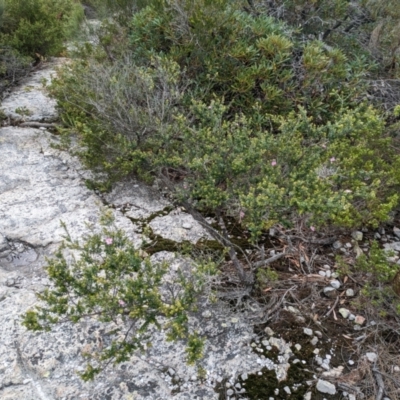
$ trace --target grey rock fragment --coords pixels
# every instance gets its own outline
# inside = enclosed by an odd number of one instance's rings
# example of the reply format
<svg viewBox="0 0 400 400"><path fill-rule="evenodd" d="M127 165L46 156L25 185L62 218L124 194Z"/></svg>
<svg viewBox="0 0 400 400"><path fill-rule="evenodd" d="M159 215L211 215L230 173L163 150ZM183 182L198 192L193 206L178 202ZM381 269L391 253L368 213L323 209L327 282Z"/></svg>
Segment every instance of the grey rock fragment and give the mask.
<svg viewBox="0 0 400 400"><path fill-rule="evenodd" d="M366 357L368 361L372 363L376 362L378 357L376 353L372 352L368 352L367 354L366 352Z"/></svg>
<svg viewBox="0 0 400 400"><path fill-rule="evenodd" d="M333 280L331 281L330 282L330 286L331 286L335 289L339 289L341 285L341 283L337 280Z"/></svg>
<svg viewBox="0 0 400 400"><path fill-rule="evenodd" d="M318 341L318 339L315 335L312 340L310 342L313 346L317 345Z"/></svg>
<svg viewBox="0 0 400 400"><path fill-rule="evenodd" d="M303 400L311 400L312 398L312 394L311 392L307 392L303 397Z"/></svg>
<svg viewBox="0 0 400 400"><path fill-rule="evenodd" d="M330 286L326 287L323 290L324 295L329 298L333 298L336 297L337 293L336 289Z"/></svg>
<svg viewBox="0 0 400 400"><path fill-rule="evenodd" d="M317 383L316 388L319 392L328 394L333 395L337 394L336 393L336 386L333 384L327 381L320 379L319 379Z"/></svg>
<svg viewBox="0 0 400 400"><path fill-rule="evenodd" d="M358 241L362 241L363 239L363 233L360 231L353 231L351 235L354 240Z"/></svg>
<svg viewBox="0 0 400 400"><path fill-rule="evenodd" d="M333 246L333 248L337 250L341 248L342 246L342 242L338 240L334 242L332 246Z"/></svg>
<svg viewBox="0 0 400 400"><path fill-rule="evenodd" d="M274 335L274 331L269 327L266 327L264 331L267 335L271 337L272 336Z"/></svg>
<svg viewBox="0 0 400 400"><path fill-rule="evenodd" d="M389 242L391 243L386 243L383 245L385 250L389 251L393 251L398 252L400 251L400 242Z"/></svg>
<svg viewBox="0 0 400 400"><path fill-rule="evenodd" d="M291 393L291 391L289 387L287 385L286 387L285 385L284 390L289 396Z"/></svg>

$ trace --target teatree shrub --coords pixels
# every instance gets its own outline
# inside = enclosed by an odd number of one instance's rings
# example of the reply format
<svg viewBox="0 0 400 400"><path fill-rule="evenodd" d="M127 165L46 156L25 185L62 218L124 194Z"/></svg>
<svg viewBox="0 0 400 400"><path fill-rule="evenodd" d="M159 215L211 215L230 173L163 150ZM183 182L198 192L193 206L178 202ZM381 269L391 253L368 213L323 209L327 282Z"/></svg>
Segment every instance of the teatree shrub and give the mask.
<svg viewBox="0 0 400 400"><path fill-rule="evenodd" d="M202 357L204 341L189 324L189 314L196 309L202 295L204 286L215 272L215 267L212 262L204 261L195 265L191 262L181 263L179 271L171 272L168 263L152 263L149 258L145 258L124 233L111 226L103 226L101 233L90 235L83 242L73 241L68 234L64 243L59 249L54 258L49 261L46 269L51 283L51 287L36 295L40 301L37 306L25 313L23 324L31 331L49 331L56 325L69 322L77 323L88 318L95 319L105 324L108 333L104 339L104 347L97 352L82 354L89 360L84 372L79 375L85 380L90 380L110 362L117 364L128 360L135 351L144 350L151 341L151 333L155 328L164 330L168 341L185 340L187 344L187 362L194 363ZM103 219L109 224L112 218L106 214Z"/></svg>
<svg viewBox="0 0 400 400"><path fill-rule="evenodd" d="M335 111L345 103L350 106L362 92L361 80L366 70L366 63L361 57L349 62L344 54L338 49L324 47L323 43L315 40L300 42L295 41L292 28L262 13L252 14L244 11L245 3L238 1L219 0L212 2L205 0L194 1L176 0L162 5L146 7L134 15L131 25L131 47L136 59L147 64L154 54L164 54L179 64L186 77L192 84L187 93L188 103L192 98L209 102L216 96L224 101L229 107L226 112L228 117L240 112L250 118L255 108L259 108L261 113L270 113L284 115L302 106L319 122L327 121Z"/></svg>
<svg viewBox="0 0 400 400"><path fill-rule="evenodd" d="M0 27L0 43L11 47L20 53L34 58L40 56L56 55L62 51L65 39L74 27L77 28L77 24L83 16L83 10L79 1L75 0L4 0L4 10L2 14L2 24Z"/></svg>
<svg viewBox="0 0 400 400"><path fill-rule="evenodd" d="M387 218L390 211L398 202L399 158L391 147L391 139L383 137L384 123L371 107L363 106L353 110L343 109L336 113L334 121L322 125L316 124L303 108L284 117L271 116L278 125L277 132L269 132L261 128L257 130L244 116L239 116L232 121L224 120L224 106L216 101L210 105L199 102L191 108L197 124L189 125L186 116L178 117L180 140L179 144L172 142L159 153L156 162L173 170L183 168L184 182L175 187L175 196L185 201L190 198L199 210L225 210L237 217L246 228L250 229L254 238L276 222L289 223L300 216L305 217L310 225L349 227L364 224L376 225Z"/></svg>
<svg viewBox="0 0 400 400"><path fill-rule="evenodd" d="M205 212L229 213L239 218L244 227L250 229L255 240L263 230L278 222L290 225L298 217L305 218L309 224L331 226L375 225L388 218L389 212L398 204L399 162L390 138L386 137L384 122L374 109L363 104L365 68L363 59L348 59L340 49L327 47L320 41L297 41L290 27L266 15L246 12L242 2L175 0L145 7L133 15L125 53L115 52L111 60L103 48L86 48L86 60L66 67L52 87L65 122L80 135L83 156L88 165L109 171L114 177L135 173L147 180L155 177L162 178L177 199Z"/></svg>

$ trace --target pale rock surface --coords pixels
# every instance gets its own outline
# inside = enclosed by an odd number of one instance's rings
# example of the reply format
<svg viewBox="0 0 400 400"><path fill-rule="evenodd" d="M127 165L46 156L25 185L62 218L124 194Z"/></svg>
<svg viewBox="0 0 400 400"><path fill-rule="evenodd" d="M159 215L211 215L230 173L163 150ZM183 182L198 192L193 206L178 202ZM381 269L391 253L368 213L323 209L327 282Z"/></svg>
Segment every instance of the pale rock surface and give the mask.
<svg viewBox="0 0 400 400"><path fill-rule="evenodd" d="M12 91L11 95L2 102L1 108L4 112L11 120L20 122L29 121L51 122L57 120L57 113L55 108L56 101L48 98L44 84L50 81L55 74L54 68L43 68L27 77L22 85ZM53 67L63 63L66 59L57 59L53 61ZM27 111L27 115L21 114L21 111ZM20 109L20 113L16 112Z"/></svg>
<svg viewBox="0 0 400 400"><path fill-rule="evenodd" d="M156 217L149 224L155 234L167 239L177 242L189 241L196 244L200 239L212 239L210 235L205 230L191 215L183 212L175 213L177 212L172 212L165 216ZM190 229L184 228L190 225Z"/></svg>

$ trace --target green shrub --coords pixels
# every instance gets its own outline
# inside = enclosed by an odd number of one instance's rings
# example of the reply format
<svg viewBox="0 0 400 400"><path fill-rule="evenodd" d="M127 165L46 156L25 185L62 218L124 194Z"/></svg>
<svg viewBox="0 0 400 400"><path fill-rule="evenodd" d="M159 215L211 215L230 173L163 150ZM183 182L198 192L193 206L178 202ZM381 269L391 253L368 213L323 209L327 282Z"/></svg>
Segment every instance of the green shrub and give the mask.
<svg viewBox="0 0 400 400"><path fill-rule="evenodd" d="M46 269L53 287L37 295L41 301L39 305L25 314L23 324L29 329L34 331L51 330L53 325L68 322L76 323L83 319L90 317L107 324L108 332L104 348L95 354L84 354L89 360L86 370L80 375L85 380L91 379L111 361L115 364L127 361L135 350L144 350L151 339L149 333L153 327L165 330L168 341L187 339L187 361L194 364L202 355L204 342L189 325L188 314L195 310L204 286L206 277L215 273L213 264L192 265L189 269L182 268L177 272L170 272L167 264L152 264L149 259L145 259L123 232L110 226L105 226L101 233L88 236L83 244L73 241L67 234L65 243L61 246L54 259L50 260ZM111 220L108 214L104 219L109 224ZM66 250L69 254L67 262Z"/></svg>
<svg viewBox="0 0 400 400"><path fill-rule="evenodd" d="M362 78L366 72L363 60L349 61L339 49L328 49L319 41L299 43L294 40L288 27L264 15L252 15L241 10L242 2L177 0L169 5L148 6L134 15L131 26L129 49L123 54L115 52L110 60L103 48L87 51L87 60L67 67L53 86L64 120L80 134L84 150L82 154L90 167L100 167L117 176L136 173L146 180L156 177L161 178L178 200L202 211L244 216L240 222L252 232L254 240L265 229L277 222L288 224L300 217L315 225L338 226L376 225L388 218L389 212L398 204L399 158L385 132L384 122L372 108L360 102L363 91Z"/></svg>
<svg viewBox="0 0 400 400"><path fill-rule="evenodd" d="M31 63L30 57L23 56L13 49L7 46L0 46L0 95L10 86L15 83L19 79L26 75L29 70Z"/></svg>
<svg viewBox="0 0 400 400"><path fill-rule="evenodd" d="M66 27L83 16L83 10L79 1L75 0L5 0L2 18L3 23L0 28L0 42L6 43L21 54L30 56L34 58L39 56L56 55L62 51L67 32Z"/></svg>

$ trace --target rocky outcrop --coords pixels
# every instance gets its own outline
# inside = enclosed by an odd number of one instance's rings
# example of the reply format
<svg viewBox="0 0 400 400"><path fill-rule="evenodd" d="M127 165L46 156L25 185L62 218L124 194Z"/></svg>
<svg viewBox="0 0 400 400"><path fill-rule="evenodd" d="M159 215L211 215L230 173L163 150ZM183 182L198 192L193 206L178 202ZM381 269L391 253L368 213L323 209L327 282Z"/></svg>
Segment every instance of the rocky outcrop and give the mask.
<svg viewBox="0 0 400 400"><path fill-rule="evenodd" d="M154 332L153 347L145 354L136 354L130 361L115 368L111 366L92 383L83 383L76 374L84 365L82 353L101 347L106 327L93 320L59 326L54 331L43 333L28 332L21 325L21 314L37 303L35 293L50 285L43 268L47 256L51 256L63 239L64 231L59 223L63 221L72 237L78 240L97 228L101 208L108 206L112 208L118 226L122 228L139 247L142 239L139 220L143 221L165 209L169 204L148 187L132 182L119 185L103 199L85 186L85 181L90 175L74 157L51 146L59 138L45 129L36 129L17 126L7 126L0 129L0 385L0 398L4 400L93 399L208 399L219 398L214 389L216 384L239 373L252 373L260 368L259 359L249 345L253 330L245 321L221 305L215 306L208 304L206 312L202 310L192 317L192 324L208 337L205 357L202 363L206 375L199 379L195 368L185 365L184 343L166 343L162 332ZM41 82L50 79L57 61L36 73L2 103L2 108L12 121L54 121L57 115L54 101L49 99ZM176 241L188 240L195 241L207 235L190 216L176 211L150 220L151 228L158 234ZM153 255L153 260L166 259L172 268L179 269L183 261L170 253L162 252Z"/></svg>

